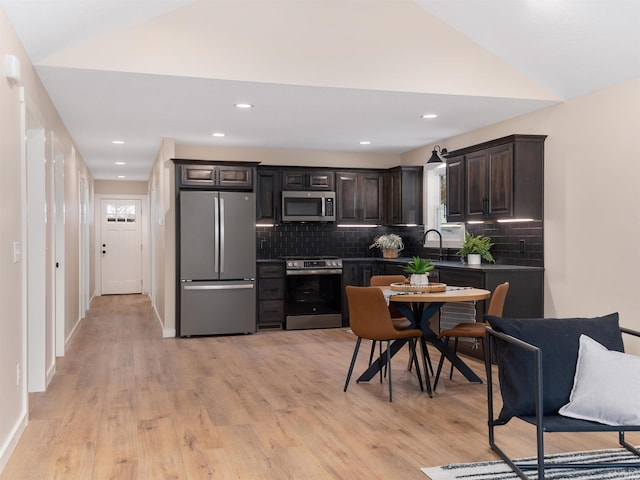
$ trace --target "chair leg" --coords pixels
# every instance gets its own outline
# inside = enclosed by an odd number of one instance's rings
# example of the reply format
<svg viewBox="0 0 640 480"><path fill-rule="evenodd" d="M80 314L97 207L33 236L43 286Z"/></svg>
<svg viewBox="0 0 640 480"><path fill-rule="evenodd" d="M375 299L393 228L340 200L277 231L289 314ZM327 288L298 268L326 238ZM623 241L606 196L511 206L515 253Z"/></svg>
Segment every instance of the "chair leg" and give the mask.
<svg viewBox="0 0 640 480"><path fill-rule="evenodd" d="M384 382L383 381L383 375L382 354L382 342L381 340L378 344L379 348L379 361L378 359L380 366L379 370L380 376L380 383ZM387 372L387 366L385 363L384 368L384 375L386 378Z"/></svg>
<svg viewBox="0 0 640 480"><path fill-rule="evenodd" d="M368 366L369 365L370 367L373 361L373 356L375 352L376 340L372 340L372 342L369 360ZM382 384L382 368L380 368L380 381ZM380 356L382 355L382 349L381 344L379 344L379 348ZM385 367L385 377L386 375L386 365Z"/></svg>
<svg viewBox="0 0 640 480"><path fill-rule="evenodd" d="M413 363L415 363L416 368L416 372L419 382L420 388L424 393L424 388L420 369L416 352L416 339L409 339L410 347L410 357Z"/></svg>
<svg viewBox="0 0 640 480"><path fill-rule="evenodd" d="M358 337L354 350L354 351L351 362L348 372L344 388L344 392L346 392L348 387L348 386L352 373L356 360L362 338Z"/></svg>
<svg viewBox="0 0 640 480"><path fill-rule="evenodd" d="M438 365L437 373L436 373L434 381L433 390L435 391L440 377L444 361L446 352L448 348L450 338L448 337L444 337L443 340L444 346L445 344L444 350L441 355Z"/></svg>
<svg viewBox="0 0 640 480"><path fill-rule="evenodd" d="M389 401L392 402L392 384L391 359L391 355L387 354L387 369L388 373L389 391ZM387 352L391 352L390 351L391 340L387 340Z"/></svg>
<svg viewBox="0 0 640 480"><path fill-rule="evenodd" d="M455 356L457 353L458 341L459 337L455 337L453 353ZM450 377L449 375L450 380L452 379L453 371L454 371L454 367L453 363L451 363L450 372Z"/></svg>
<svg viewBox="0 0 640 480"><path fill-rule="evenodd" d="M368 365L371 366L373 360L373 356L375 352L376 341L374 340L372 340L371 349L370 354L369 361Z"/></svg>
<svg viewBox="0 0 640 480"><path fill-rule="evenodd" d="M427 392L430 398L432 398L433 394L430 382L429 373L426 360L426 355L428 354L426 342L424 337L420 337L420 342L422 357L423 367L425 374L425 381L427 388ZM435 390L435 385L434 388Z"/></svg>

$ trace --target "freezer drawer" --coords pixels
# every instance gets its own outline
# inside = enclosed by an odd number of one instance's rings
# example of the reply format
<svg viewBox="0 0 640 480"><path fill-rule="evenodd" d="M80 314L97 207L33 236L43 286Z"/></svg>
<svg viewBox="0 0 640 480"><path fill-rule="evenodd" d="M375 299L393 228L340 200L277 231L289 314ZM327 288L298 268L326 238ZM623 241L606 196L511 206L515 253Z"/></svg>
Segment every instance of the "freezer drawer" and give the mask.
<svg viewBox="0 0 640 480"><path fill-rule="evenodd" d="M179 336L206 335L218 335L244 333L254 333L256 329L256 293L255 282L236 281L238 282L189 282L181 283L180 313Z"/></svg>

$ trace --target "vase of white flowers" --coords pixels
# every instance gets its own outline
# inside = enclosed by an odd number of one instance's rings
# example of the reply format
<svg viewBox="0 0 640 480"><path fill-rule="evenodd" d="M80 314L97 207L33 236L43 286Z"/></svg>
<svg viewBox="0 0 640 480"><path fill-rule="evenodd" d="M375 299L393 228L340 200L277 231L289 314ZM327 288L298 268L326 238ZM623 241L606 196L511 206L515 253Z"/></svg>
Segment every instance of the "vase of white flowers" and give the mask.
<svg viewBox="0 0 640 480"><path fill-rule="evenodd" d="M397 258L400 251L404 249L404 246L401 237L395 234L386 234L375 237L373 242L368 248L379 248L383 253L383 258Z"/></svg>

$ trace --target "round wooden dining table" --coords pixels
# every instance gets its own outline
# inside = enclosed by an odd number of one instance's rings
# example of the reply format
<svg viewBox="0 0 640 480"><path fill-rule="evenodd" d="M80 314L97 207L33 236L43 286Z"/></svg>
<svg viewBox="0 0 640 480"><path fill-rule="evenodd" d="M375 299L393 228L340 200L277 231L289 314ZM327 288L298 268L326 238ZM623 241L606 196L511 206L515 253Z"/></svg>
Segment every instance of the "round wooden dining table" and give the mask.
<svg viewBox="0 0 640 480"><path fill-rule="evenodd" d="M389 286L373 287L382 289L388 296L389 301L412 323L412 328L420 328L423 333L423 341L429 342L439 350L467 380L471 382L482 383L482 381L461 358L440 339L438 337L438 333L431 328L429 321L434 314L439 311L440 307L446 303L453 302L464 302L484 300L489 298L491 294L489 290L467 287L459 287L447 286L446 291L438 292L391 291ZM386 355L389 354L393 357L408 340L402 339L392 342L389 353L383 352L379 362L375 360L370 366L357 380L358 382L371 380L380 370L380 365L386 365ZM427 384L427 391L431 397L433 392L426 374Z"/></svg>

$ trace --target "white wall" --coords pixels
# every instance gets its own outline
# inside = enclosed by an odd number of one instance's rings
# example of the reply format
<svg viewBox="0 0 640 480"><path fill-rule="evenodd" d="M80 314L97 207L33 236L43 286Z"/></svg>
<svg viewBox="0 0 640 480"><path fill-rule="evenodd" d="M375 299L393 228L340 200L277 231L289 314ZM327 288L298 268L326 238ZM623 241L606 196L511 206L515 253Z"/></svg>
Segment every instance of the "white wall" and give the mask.
<svg viewBox="0 0 640 480"><path fill-rule="evenodd" d="M442 146L452 150L515 133L548 135L545 145L545 218L544 225L545 247L545 315L549 317L594 316L616 311L620 313L621 325L640 330L640 317L637 313L640 269L640 254L635 248L640 241L639 201L637 192L640 169L640 78L628 82L568 101L562 104L475 131L438 142ZM403 155L403 164L420 164L425 162L431 150L431 146L414 150ZM631 348L640 352L640 344Z"/></svg>
<svg viewBox="0 0 640 480"><path fill-rule="evenodd" d="M26 394L26 324L24 320L23 303L26 293L26 278L23 271L24 262L13 263L13 242L21 242L22 252L26 251L22 224L24 207L21 174L24 142L20 131L23 120L21 114L22 105L19 87L10 85L0 70L0 164L2 168L0 179L0 203L3 207L0 218L0 347L0 472L6 463L26 424L28 412L28 398ZM66 240L65 299L65 334L68 338L80 319L79 303L78 226L78 178L82 176L86 179L93 197L93 180L81 158L73 153L73 143L60 118L34 70L2 8L0 8L0 61L4 62L4 54L16 55L21 65L20 86L24 87L25 111L38 112L40 125L45 131L45 154L47 161L45 186L51 188L53 170L51 166L52 138L56 141L55 152L65 157L65 236ZM47 321L44 334L48 345L53 345L54 326ZM48 190L46 194L48 222L52 220L53 193ZM47 244L47 262L52 262L53 245ZM21 367L21 382L17 384L17 365ZM53 354L44 355L48 362L55 361ZM46 364L47 371L53 371L55 366ZM52 282L52 275L47 273L47 283ZM49 283L45 290L49 294L52 290ZM52 242L52 235L47 235L47 242Z"/></svg>

